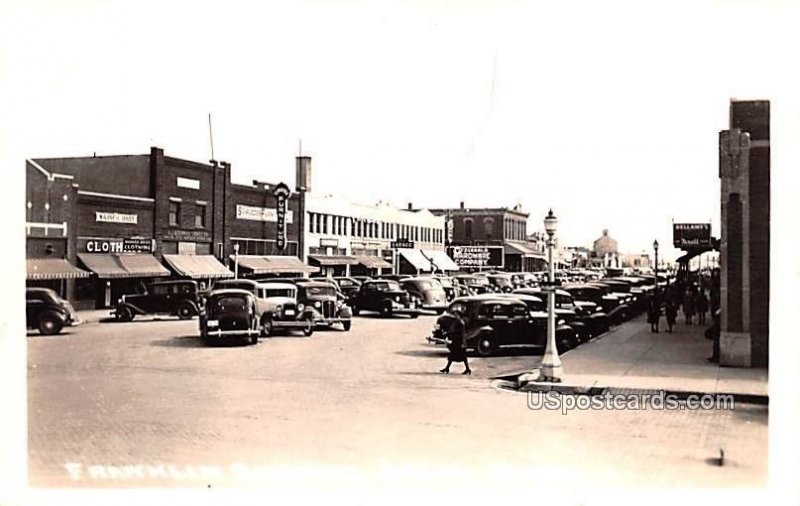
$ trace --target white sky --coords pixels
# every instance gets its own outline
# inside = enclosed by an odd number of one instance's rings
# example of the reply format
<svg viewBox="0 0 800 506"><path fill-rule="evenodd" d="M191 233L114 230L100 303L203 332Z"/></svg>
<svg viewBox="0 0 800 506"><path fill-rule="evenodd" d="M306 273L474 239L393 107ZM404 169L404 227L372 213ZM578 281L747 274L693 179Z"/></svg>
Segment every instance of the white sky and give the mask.
<svg viewBox="0 0 800 506"><path fill-rule="evenodd" d="M798 110L794 95L800 84L787 48L798 48L798 3L780 2L420 2L193 2L91 1L2 3L2 96L13 101L4 109L3 135L17 171L28 157L147 153L151 144L163 147L168 155L203 161L210 158L207 113L212 113L216 158L232 162L234 181L293 181L298 140L313 159L315 191L340 194L368 203L381 199L420 207L471 206L512 206L519 201L530 214L529 233L537 229L550 206L560 219L559 235L564 245L588 245L607 227L624 252L649 251L656 237L671 257L671 221L712 221L714 236L719 234L718 130L726 129L730 97L772 99L773 124Z"/></svg>

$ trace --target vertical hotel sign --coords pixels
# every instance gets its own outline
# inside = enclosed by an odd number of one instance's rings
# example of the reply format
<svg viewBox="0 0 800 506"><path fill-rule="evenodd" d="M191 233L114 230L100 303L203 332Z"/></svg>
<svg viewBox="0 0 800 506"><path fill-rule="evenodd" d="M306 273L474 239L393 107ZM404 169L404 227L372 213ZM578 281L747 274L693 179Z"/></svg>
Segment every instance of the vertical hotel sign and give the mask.
<svg viewBox="0 0 800 506"><path fill-rule="evenodd" d="M275 188L273 192L277 200L276 207L277 216L276 239L276 246L278 250L284 250L286 246L286 219L288 200L290 193L289 187L284 183L279 183Z"/></svg>

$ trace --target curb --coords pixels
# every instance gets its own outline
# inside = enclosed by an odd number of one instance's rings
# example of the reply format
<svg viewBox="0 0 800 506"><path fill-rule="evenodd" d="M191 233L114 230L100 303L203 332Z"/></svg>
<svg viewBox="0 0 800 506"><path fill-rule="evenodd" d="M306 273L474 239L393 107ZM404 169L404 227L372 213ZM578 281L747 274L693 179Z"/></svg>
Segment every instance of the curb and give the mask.
<svg viewBox="0 0 800 506"><path fill-rule="evenodd" d="M530 392L557 392L564 395L586 395L590 396L611 395L624 395L663 394L685 401L690 397L696 397L709 395L720 396L730 396L737 403L769 406L769 395L727 392L707 392L683 390L628 388L609 386L593 386L569 385L545 382L531 382L519 387L517 381L517 376L506 376L504 377L494 378L493 384L495 388L523 393Z"/></svg>

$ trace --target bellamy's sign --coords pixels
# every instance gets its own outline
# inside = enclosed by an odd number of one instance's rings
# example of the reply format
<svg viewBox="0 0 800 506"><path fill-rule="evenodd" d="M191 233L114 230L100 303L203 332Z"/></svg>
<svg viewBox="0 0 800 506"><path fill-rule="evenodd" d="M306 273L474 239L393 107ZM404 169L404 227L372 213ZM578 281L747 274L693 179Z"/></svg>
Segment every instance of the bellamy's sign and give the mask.
<svg viewBox="0 0 800 506"><path fill-rule="evenodd" d="M459 267L474 268L503 267L503 247L495 246L452 246L447 249L448 254L455 262Z"/></svg>
<svg viewBox="0 0 800 506"><path fill-rule="evenodd" d="M675 248L698 247L712 247L711 230L711 223L673 223L673 244Z"/></svg>

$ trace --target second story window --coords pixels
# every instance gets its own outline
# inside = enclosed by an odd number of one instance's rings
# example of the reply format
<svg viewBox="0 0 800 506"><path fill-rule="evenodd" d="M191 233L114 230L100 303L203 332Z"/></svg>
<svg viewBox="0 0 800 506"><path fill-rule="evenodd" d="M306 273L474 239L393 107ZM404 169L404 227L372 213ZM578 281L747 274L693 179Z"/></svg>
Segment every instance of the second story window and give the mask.
<svg viewBox="0 0 800 506"><path fill-rule="evenodd" d="M169 206L169 226L178 226L180 225L179 221L180 217L180 202L170 201Z"/></svg>
<svg viewBox="0 0 800 506"><path fill-rule="evenodd" d="M473 220L470 218L468 218L464 220L465 233L465 238L468 240L472 240L473 236Z"/></svg>
<svg viewBox="0 0 800 506"><path fill-rule="evenodd" d="M206 205L197 203L196 207L195 222L195 228L206 228Z"/></svg>

